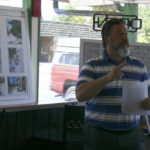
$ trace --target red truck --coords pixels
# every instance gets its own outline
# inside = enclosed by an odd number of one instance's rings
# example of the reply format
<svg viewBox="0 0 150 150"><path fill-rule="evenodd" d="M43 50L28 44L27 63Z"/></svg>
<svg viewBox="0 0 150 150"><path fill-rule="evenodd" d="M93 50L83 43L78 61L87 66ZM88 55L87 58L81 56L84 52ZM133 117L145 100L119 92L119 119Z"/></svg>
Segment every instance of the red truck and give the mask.
<svg viewBox="0 0 150 150"><path fill-rule="evenodd" d="M51 73L51 90L55 91L56 92L61 95L65 95L65 94L69 88L75 86L78 77L79 71L79 48L73 47L57 47L57 48L54 54L52 62Z"/></svg>

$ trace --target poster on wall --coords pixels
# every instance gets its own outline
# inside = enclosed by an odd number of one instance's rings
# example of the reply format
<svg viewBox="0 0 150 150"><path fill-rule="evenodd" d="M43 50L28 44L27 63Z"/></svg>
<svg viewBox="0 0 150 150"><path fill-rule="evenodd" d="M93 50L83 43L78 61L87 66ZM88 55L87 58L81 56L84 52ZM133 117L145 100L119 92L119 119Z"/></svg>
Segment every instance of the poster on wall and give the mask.
<svg viewBox="0 0 150 150"><path fill-rule="evenodd" d="M0 6L0 107L3 106L21 105L32 104L34 103L33 97L32 86L30 59L30 52L29 37L27 19L27 14L26 9L22 8L3 7L1 8Z"/></svg>

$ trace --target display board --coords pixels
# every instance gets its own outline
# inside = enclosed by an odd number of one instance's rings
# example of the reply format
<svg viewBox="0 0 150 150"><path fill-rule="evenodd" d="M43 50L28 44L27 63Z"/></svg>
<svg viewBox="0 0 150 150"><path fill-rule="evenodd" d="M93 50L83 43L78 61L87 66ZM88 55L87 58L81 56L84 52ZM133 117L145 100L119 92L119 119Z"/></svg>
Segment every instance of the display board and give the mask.
<svg viewBox="0 0 150 150"><path fill-rule="evenodd" d="M26 9L20 8L6 7L2 6L4 7L0 7L0 106L17 105L32 104L33 102L33 98L31 74L30 52L28 25L27 14Z"/></svg>
<svg viewBox="0 0 150 150"><path fill-rule="evenodd" d="M88 60L92 58L96 57L103 54L102 53L102 52L104 48L103 47L102 41L101 40L87 39L81 39L80 42L80 69L82 65ZM150 44L140 43L130 43L130 47L131 55L132 56L139 58L142 62L143 61L146 66L148 72L150 75Z"/></svg>
<svg viewBox="0 0 150 150"><path fill-rule="evenodd" d="M79 68L81 68L84 63L88 60L92 58L94 58L98 56L102 55L103 46L102 45L102 41L98 40L88 39L81 39L80 42L80 63Z"/></svg>

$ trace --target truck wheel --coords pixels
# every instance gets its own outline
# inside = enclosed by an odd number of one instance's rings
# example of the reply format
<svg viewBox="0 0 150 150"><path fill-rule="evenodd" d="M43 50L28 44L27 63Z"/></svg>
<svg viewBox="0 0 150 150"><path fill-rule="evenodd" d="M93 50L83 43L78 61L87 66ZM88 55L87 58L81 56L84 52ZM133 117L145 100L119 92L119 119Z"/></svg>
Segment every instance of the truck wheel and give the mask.
<svg viewBox="0 0 150 150"><path fill-rule="evenodd" d="M64 95L64 100L67 101L75 101L76 99L75 90L75 86L70 86L66 91Z"/></svg>
<svg viewBox="0 0 150 150"><path fill-rule="evenodd" d="M76 82L75 80L66 80L64 84L63 93L64 96L66 92L69 87L74 86L75 86Z"/></svg>

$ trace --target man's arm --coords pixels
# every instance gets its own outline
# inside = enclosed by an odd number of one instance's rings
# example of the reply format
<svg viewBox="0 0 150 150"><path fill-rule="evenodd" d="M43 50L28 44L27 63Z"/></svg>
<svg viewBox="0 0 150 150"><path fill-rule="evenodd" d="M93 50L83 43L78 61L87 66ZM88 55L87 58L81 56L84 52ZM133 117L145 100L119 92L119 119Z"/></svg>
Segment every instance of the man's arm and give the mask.
<svg viewBox="0 0 150 150"><path fill-rule="evenodd" d="M104 87L109 81L108 77L106 76L108 75L106 75L102 77L92 81L86 82L76 87L76 96L79 101L85 101L90 99L96 96Z"/></svg>
<svg viewBox="0 0 150 150"><path fill-rule="evenodd" d="M122 67L123 67L127 64L126 62L122 62L111 71L107 74L102 77L99 78L95 80L83 83L82 84L77 86L76 89L76 96L79 101L86 101L91 99L92 98L93 98L98 95L99 92L104 88L107 83L114 80L115 79L120 77L124 75L124 74L120 71Z"/></svg>

